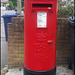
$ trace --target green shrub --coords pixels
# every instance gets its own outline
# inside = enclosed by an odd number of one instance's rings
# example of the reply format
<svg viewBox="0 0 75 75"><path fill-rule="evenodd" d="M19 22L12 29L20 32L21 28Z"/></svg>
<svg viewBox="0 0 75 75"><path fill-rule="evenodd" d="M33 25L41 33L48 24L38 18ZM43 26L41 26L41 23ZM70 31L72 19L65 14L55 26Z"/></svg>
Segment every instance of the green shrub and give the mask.
<svg viewBox="0 0 75 75"><path fill-rule="evenodd" d="M58 6L58 17L61 18L67 18L74 15L74 2L71 2L71 4L66 4L66 2L57 2L59 3Z"/></svg>
<svg viewBox="0 0 75 75"><path fill-rule="evenodd" d="M9 1L9 6L7 7L11 8L14 8L12 1Z"/></svg>
<svg viewBox="0 0 75 75"><path fill-rule="evenodd" d="M8 1L12 1L12 2L14 6L15 9L17 6L17 0L10 0Z"/></svg>

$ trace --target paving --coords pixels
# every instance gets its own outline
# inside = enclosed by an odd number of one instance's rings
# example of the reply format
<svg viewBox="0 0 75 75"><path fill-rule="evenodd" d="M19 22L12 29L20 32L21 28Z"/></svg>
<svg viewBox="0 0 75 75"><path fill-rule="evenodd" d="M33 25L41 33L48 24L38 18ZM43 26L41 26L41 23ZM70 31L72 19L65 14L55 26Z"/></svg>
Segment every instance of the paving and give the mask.
<svg viewBox="0 0 75 75"><path fill-rule="evenodd" d="M57 66L57 70L56 75L73 75L73 71L67 68L69 67L65 66ZM20 69L18 68L14 69L9 69L7 73L5 74L0 74L3 75L24 75L23 68L22 70L18 70Z"/></svg>
<svg viewBox="0 0 75 75"><path fill-rule="evenodd" d="M1 68L2 68L6 65L8 64L8 42L6 42L5 37L2 37L1 40Z"/></svg>

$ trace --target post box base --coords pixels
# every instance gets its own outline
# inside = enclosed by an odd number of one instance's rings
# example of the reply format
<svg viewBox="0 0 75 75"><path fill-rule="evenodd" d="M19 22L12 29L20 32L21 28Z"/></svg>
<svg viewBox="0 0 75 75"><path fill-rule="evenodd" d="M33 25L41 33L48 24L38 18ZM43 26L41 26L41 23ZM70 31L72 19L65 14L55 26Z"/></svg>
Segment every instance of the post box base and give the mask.
<svg viewBox="0 0 75 75"><path fill-rule="evenodd" d="M56 75L56 68L52 69L53 70L43 71L33 71L28 69L24 67L24 75Z"/></svg>

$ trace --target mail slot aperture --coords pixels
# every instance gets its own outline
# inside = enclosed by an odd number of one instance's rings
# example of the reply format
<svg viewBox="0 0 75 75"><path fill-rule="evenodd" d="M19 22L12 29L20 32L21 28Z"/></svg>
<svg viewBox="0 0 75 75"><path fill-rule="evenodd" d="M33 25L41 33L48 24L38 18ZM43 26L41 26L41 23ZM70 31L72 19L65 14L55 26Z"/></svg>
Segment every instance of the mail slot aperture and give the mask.
<svg viewBox="0 0 75 75"><path fill-rule="evenodd" d="M32 4L32 7L52 7L52 4Z"/></svg>

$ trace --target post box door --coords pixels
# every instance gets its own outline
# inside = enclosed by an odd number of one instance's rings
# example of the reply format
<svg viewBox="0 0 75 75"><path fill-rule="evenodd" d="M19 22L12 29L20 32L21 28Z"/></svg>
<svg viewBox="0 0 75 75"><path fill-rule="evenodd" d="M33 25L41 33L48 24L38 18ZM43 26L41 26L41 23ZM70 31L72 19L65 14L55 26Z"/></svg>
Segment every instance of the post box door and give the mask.
<svg viewBox="0 0 75 75"><path fill-rule="evenodd" d="M25 53L25 67L32 70L42 71L49 70L55 68L55 62L56 58L55 60L56 52L56 16L55 14L57 13L52 11L52 6L50 3L50 7L45 7L43 8L42 6L44 5L39 5L41 7L38 7L39 6L35 4L33 6L31 3L31 9L26 9L25 12L26 10L25 20L26 18L25 23L25 50L26 48Z"/></svg>

